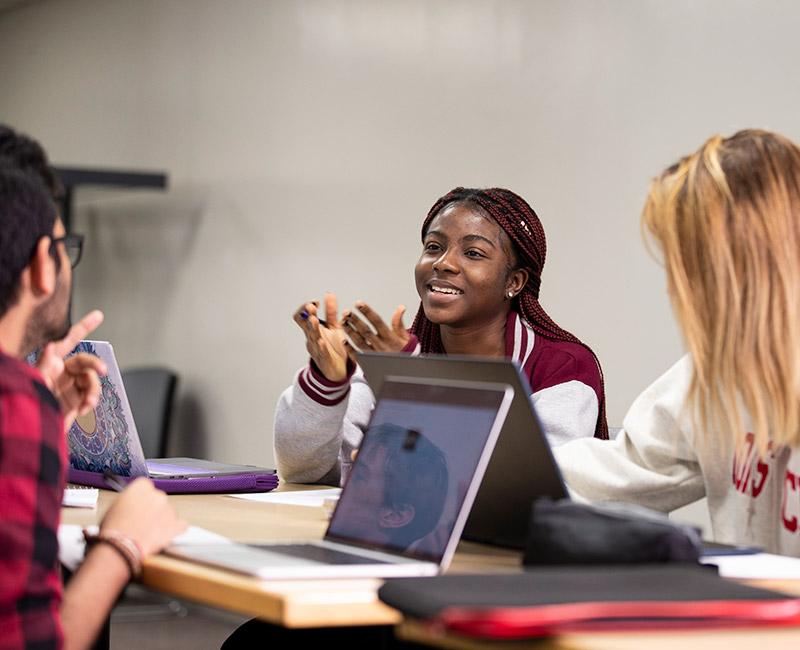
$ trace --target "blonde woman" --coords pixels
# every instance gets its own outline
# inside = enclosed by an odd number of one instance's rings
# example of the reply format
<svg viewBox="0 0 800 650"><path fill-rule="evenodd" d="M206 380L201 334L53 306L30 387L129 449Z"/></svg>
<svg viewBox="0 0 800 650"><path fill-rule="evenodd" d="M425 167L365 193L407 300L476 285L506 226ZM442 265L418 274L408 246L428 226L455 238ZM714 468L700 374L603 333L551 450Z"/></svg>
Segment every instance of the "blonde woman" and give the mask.
<svg viewBox="0 0 800 650"><path fill-rule="evenodd" d="M714 137L653 181L643 212L643 224L663 254L670 295L689 353L638 397L624 420L624 429L611 444L589 439L574 441L554 450L570 489L576 496L594 500L631 500L666 512L707 496L715 540L728 543L753 544L781 554L800 555L800 149L788 139L771 132L748 130L728 138Z"/></svg>

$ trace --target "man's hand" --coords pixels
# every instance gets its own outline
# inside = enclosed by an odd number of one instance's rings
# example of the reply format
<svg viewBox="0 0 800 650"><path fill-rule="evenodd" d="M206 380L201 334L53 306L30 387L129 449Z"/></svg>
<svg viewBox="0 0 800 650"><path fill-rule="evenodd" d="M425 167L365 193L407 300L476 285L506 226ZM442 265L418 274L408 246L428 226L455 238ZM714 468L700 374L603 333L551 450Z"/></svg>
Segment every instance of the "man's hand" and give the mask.
<svg viewBox="0 0 800 650"><path fill-rule="evenodd" d="M160 551L171 542L174 537L186 529L186 523L178 517L174 509L169 502L165 493L157 489L149 479L139 478L129 484L118 497L105 516L100 526L100 531L113 530L123 534L135 541L139 546L145 558Z"/></svg>
<svg viewBox="0 0 800 650"><path fill-rule="evenodd" d="M63 362L63 370L56 380L51 390L60 404L64 421L65 429L69 429L76 417L80 415L84 415L97 406L100 397L101 387L99 376L106 374L107 370L104 362L94 354L81 353L73 356Z"/></svg>
<svg viewBox="0 0 800 650"><path fill-rule="evenodd" d="M106 366L97 356L86 354L78 354L65 361L64 357L72 351L76 345L98 327L103 321L102 311L93 310L71 328L66 336L61 340L47 344L43 349L37 366L44 378L46 384L59 401L64 419L65 428L69 428L77 415L82 415L97 406L100 393L100 384L98 375L106 375Z"/></svg>

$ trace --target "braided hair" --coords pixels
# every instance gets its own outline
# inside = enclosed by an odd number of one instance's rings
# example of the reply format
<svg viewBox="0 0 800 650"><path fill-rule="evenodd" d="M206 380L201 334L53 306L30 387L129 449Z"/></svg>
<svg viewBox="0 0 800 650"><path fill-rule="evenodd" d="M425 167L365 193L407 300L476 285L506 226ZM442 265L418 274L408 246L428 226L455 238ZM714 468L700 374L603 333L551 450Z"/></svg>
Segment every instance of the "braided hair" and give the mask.
<svg viewBox="0 0 800 650"><path fill-rule="evenodd" d="M600 377L599 413L594 436L605 440L608 436L603 375L599 361L593 351L575 336L555 323L545 311L539 302L541 276L546 254L546 241L543 227L536 213L524 199L509 190L500 188L476 189L458 187L438 199L430 209L422 226L423 241L432 220L447 206L454 203L465 203L477 206L490 216L505 232L510 239L517 258L517 264L528 272L528 279L524 287L512 301L512 308L526 320L536 334L550 340L576 343L587 349L595 359ZM444 353L439 326L428 320L421 304L410 331L420 340L421 351L425 353Z"/></svg>

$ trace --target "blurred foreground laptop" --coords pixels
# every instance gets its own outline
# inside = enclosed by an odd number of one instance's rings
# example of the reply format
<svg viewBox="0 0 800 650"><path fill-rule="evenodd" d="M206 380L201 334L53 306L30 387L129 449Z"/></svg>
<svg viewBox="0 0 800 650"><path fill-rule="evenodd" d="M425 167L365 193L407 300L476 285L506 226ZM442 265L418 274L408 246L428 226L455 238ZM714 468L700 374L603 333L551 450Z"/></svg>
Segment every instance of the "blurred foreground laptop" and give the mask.
<svg viewBox="0 0 800 650"><path fill-rule="evenodd" d="M377 394L387 376L420 377L495 382L511 385L514 390L514 397L493 454L463 533L464 539L514 548L524 548L532 503L537 498L545 496L555 499L568 497L568 493L532 403L529 383L515 362L509 359L461 356L391 354L387 353L359 353L358 361L373 392Z"/></svg>
<svg viewBox="0 0 800 650"><path fill-rule="evenodd" d="M275 489L278 481L275 470L246 465L228 465L199 459L183 458L145 459L114 352L109 342L87 340L78 344L72 353L85 352L99 356L105 363L108 370L107 376L101 378L101 396L97 407L85 416L78 417L68 432L69 459L68 482L106 488L103 473L108 471L125 480L143 476L150 477L158 488L170 493L205 493L260 492Z"/></svg>
<svg viewBox="0 0 800 650"><path fill-rule="evenodd" d="M168 555L218 566L266 579L356 577L387 577L432 575L447 566L460 539L461 532L513 397L513 389L506 384L388 377L383 383L368 428L323 541L298 544L241 544L178 546L167 548Z"/></svg>

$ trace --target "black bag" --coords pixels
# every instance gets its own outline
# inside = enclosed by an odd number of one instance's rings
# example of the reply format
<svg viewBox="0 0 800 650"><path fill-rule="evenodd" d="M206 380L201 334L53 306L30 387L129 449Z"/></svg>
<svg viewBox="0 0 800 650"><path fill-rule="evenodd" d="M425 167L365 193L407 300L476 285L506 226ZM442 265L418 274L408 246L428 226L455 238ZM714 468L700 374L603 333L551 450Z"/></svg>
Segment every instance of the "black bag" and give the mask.
<svg viewBox="0 0 800 650"><path fill-rule="evenodd" d="M532 508L524 558L524 565L559 564L625 564L630 563L697 562L702 548L700 530L692 526L675 523L663 514L630 504L585 505L566 499L554 501L547 497L536 500Z"/></svg>

